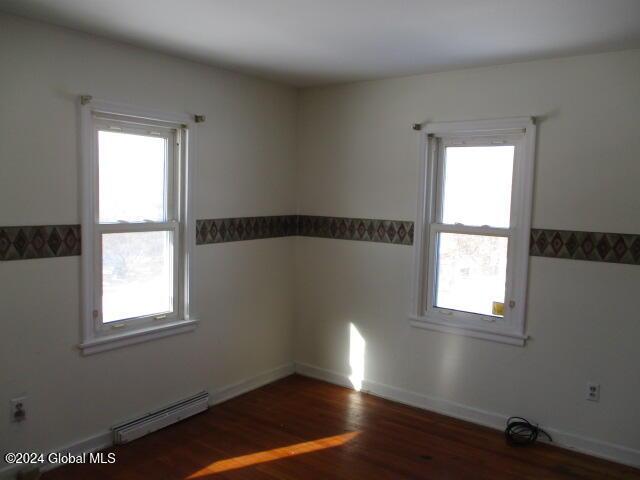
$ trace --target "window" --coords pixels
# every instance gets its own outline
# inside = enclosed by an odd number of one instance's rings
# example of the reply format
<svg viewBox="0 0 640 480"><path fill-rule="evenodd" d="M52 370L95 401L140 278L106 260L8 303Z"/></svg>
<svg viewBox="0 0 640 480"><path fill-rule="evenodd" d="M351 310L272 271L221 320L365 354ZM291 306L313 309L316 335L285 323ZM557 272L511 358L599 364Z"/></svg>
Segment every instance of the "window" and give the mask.
<svg viewBox="0 0 640 480"><path fill-rule="evenodd" d="M193 239L191 232L195 227L188 218L189 159L187 146L191 135L189 126L182 121L168 121L148 113L132 115L129 109L122 113L112 106L92 101L83 110L83 153L84 181L82 238L83 252L84 341L81 346L86 354L193 329L195 322L189 315L189 254Z"/></svg>
<svg viewBox="0 0 640 480"><path fill-rule="evenodd" d="M419 214L415 230L415 268L411 315L412 325L448 332L522 345L525 341L524 326L532 190L535 126L531 119L505 119L488 121L435 123L427 125L421 133L423 140Z"/></svg>

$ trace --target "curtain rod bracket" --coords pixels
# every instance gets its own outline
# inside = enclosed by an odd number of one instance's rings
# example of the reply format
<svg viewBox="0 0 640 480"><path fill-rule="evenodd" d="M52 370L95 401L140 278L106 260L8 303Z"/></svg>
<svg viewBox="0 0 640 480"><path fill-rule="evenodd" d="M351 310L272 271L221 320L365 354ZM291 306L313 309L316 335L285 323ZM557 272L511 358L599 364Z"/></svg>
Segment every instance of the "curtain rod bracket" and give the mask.
<svg viewBox="0 0 640 480"><path fill-rule="evenodd" d="M80 97L80 101L81 105L86 105L90 103L93 97L90 95L81 95Z"/></svg>
<svg viewBox="0 0 640 480"><path fill-rule="evenodd" d="M194 115L194 119L195 123L204 123L206 119L207 118L203 115Z"/></svg>
<svg viewBox="0 0 640 480"><path fill-rule="evenodd" d="M422 124L418 123L414 123L412 126L412 129L416 131L421 131L422 129Z"/></svg>

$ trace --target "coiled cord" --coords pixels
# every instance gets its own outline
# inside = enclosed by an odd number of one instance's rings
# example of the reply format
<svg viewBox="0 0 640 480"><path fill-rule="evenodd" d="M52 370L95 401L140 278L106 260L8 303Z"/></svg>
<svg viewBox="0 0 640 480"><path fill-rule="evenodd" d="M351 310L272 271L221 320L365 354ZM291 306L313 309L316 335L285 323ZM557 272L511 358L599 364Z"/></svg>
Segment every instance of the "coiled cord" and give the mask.
<svg viewBox="0 0 640 480"><path fill-rule="evenodd" d="M551 441L553 441L551 437L547 432L523 418L514 416L509 418L507 421L507 426L505 430L505 436L508 444L515 446L524 446L532 444L537 440L539 434L546 436Z"/></svg>

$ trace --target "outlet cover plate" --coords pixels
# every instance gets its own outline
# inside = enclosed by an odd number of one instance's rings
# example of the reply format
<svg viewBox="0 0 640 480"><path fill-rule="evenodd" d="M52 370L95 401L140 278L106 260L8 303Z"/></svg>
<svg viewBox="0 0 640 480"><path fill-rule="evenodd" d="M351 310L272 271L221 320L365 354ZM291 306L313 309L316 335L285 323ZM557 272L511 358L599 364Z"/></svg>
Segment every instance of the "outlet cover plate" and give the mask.
<svg viewBox="0 0 640 480"><path fill-rule="evenodd" d="M600 398L600 385L596 383L591 382L587 383L586 399L590 401L597 402L599 402Z"/></svg>
<svg viewBox="0 0 640 480"><path fill-rule="evenodd" d="M20 422L26 420L26 415L20 419L16 419L15 413L19 404L22 404L22 410L26 413L28 412L27 403L27 396L22 396L20 397L15 397L10 400L10 422Z"/></svg>

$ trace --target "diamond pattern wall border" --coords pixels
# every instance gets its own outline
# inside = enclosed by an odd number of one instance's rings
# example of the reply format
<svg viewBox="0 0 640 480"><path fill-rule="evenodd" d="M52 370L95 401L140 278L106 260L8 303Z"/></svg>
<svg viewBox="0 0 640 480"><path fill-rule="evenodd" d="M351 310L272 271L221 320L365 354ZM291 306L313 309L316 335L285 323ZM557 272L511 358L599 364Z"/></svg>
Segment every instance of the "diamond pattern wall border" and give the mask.
<svg viewBox="0 0 640 480"><path fill-rule="evenodd" d="M302 236L385 243L404 245L413 245L414 223L410 221L359 218L337 217L311 216L301 215L298 221L298 235Z"/></svg>
<svg viewBox="0 0 640 480"><path fill-rule="evenodd" d="M205 244L300 235L302 236L365 241L406 245L413 245L413 222L406 221L354 218L298 215L285 216L251 217L197 220L196 225L196 241L198 245Z"/></svg>
<svg viewBox="0 0 640 480"><path fill-rule="evenodd" d="M640 235L628 234L540 229L532 229L530 243L530 255L535 256L593 261L640 265Z"/></svg>
<svg viewBox="0 0 640 480"><path fill-rule="evenodd" d="M234 218L196 220L196 244L199 245L207 244L280 237L296 235L298 216L294 215L285 215L281 216L244 217Z"/></svg>
<svg viewBox="0 0 640 480"><path fill-rule="evenodd" d="M62 257L80 255L81 247L80 225L53 225L51 226L22 226L0 227L0 261L31 259L37 258Z"/></svg>
<svg viewBox="0 0 640 480"><path fill-rule="evenodd" d="M301 236L385 243L403 245L413 245L414 223L410 221L300 215L283 215L281 216L239 217L196 220L196 245L290 236ZM531 229L530 255L533 256L640 265L640 234L629 234L541 229ZM50 225L46 226L18 226L0 227L0 261L72 256L81 255L80 225Z"/></svg>

